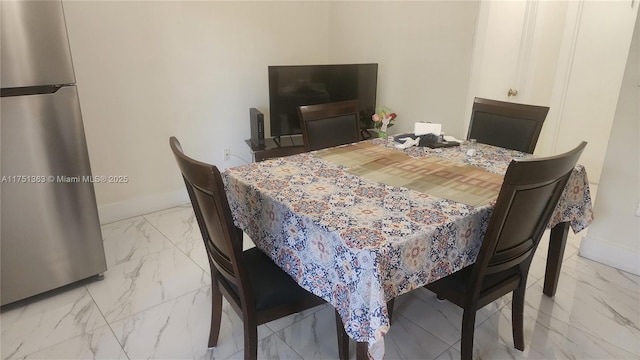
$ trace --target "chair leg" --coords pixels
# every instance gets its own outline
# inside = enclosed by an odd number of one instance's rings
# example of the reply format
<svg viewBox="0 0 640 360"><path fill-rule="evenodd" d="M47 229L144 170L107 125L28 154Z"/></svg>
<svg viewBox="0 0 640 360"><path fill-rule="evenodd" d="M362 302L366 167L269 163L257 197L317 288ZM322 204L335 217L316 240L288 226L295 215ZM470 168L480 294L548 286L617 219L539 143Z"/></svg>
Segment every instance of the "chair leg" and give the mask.
<svg viewBox="0 0 640 360"><path fill-rule="evenodd" d="M393 311L394 309L395 297L387 302L387 307L389 320L389 324L391 324Z"/></svg>
<svg viewBox="0 0 640 360"><path fill-rule="evenodd" d="M513 292L512 307L512 327L514 343L514 347L522 352L524 349L524 322L523 315L524 311L525 295L526 286L527 285L523 284Z"/></svg>
<svg viewBox="0 0 640 360"><path fill-rule="evenodd" d="M337 310L335 312L336 321L336 325L338 345L339 359L342 360L349 360L349 337L344 329L344 325L339 314Z"/></svg>
<svg viewBox="0 0 640 360"><path fill-rule="evenodd" d="M365 342L357 342L356 347L356 360L367 360L369 359L368 348L368 344Z"/></svg>
<svg viewBox="0 0 640 360"><path fill-rule="evenodd" d="M257 360L257 325L255 319L251 319L245 318L243 322L244 322L244 360Z"/></svg>
<svg viewBox="0 0 640 360"><path fill-rule="evenodd" d="M462 327L461 352L461 360L472 360L473 356L473 351L474 329L475 325L476 309L465 309L463 314Z"/></svg>
<svg viewBox="0 0 640 360"><path fill-rule="evenodd" d="M210 334L208 343L208 347L212 348L216 346L218 341L221 324L222 304L222 295L220 291L217 283L215 279L212 279L212 298L211 319Z"/></svg>

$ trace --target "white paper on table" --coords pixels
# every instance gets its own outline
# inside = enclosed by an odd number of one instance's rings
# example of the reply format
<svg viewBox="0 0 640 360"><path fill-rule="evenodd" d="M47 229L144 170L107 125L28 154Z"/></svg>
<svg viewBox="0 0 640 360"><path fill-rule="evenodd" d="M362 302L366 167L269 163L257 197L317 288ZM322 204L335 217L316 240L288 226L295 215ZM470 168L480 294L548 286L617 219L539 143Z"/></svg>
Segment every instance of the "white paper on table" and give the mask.
<svg viewBox="0 0 640 360"><path fill-rule="evenodd" d="M427 134L431 133L436 135L440 135L441 133L442 126L443 125L439 124L420 122L416 122L414 126L414 135L418 136Z"/></svg>
<svg viewBox="0 0 640 360"><path fill-rule="evenodd" d="M444 138L445 141L450 142L457 142L462 143L463 141L456 138L452 136L449 136L445 135Z"/></svg>

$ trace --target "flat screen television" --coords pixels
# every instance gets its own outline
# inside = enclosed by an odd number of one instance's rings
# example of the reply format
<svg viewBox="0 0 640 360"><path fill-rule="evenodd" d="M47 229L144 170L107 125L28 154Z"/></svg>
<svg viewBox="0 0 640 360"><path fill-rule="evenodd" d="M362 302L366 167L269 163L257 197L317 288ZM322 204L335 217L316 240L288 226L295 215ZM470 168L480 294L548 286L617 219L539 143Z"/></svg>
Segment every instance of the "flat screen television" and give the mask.
<svg viewBox="0 0 640 360"><path fill-rule="evenodd" d="M311 65L283 66L268 66L269 86L270 121L271 137L277 137L288 135L301 134L301 129L297 110L299 106L351 100L358 99L360 108L360 121L363 129L371 127L371 116L375 113L378 63L368 64Z"/></svg>

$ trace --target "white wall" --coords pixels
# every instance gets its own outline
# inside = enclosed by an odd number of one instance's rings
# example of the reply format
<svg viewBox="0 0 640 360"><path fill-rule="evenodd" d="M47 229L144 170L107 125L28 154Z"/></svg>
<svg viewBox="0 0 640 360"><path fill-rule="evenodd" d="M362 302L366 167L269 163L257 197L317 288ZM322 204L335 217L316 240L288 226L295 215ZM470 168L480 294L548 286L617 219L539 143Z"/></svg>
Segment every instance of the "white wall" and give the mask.
<svg viewBox="0 0 640 360"><path fill-rule="evenodd" d="M96 194L102 223L157 210L188 201L184 187L168 145L168 136L176 135L189 155L224 168L241 164L251 156L244 140L249 137L248 108L258 107L268 114L267 65L379 62L378 104L390 107L400 115L392 132L411 131L415 121L443 122L445 132L458 136L463 135L462 122L475 25L476 1L380 2L217 2L140 1L134 2L87 2L63 1L94 175L127 175L131 180L126 184L96 184ZM222 153L226 147L239 156L224 162Z"/></svg>
<svg viewBox="0 0 640 360"><path fill-rule="evenodd" d="M546 129L553 137L546 147L553 153L557 154L573 148L583 140L589 142L579 161L586 169L591 182L599 183L605 154L613 121L638 9L638 5L630 6L632 2L622 1L582 1L568 3L567 18L573 17L565 26L565 41L560 58L550 113L545 124ZM545 136L544 142L550 139Z"/></svg>
<svg viewBox="0 0 640 360"><path fill-rule="evenodd" d="M428 121L443 124L443 132L459 137L467 133L463 126L467 87L470 70L478 1L369 2L357 2L333 2L330 11L329 42L329 61L337 63L356 62L363 58L370 62L379 62L377 106L386 106L398 114L396 125L390 129L390 133L413 132L413 124L418 121Z"/></svg>
<svg viewBox="0 0 640 360"><path fill-rule="evenodd" d="M188 154L203 161L214 163L223 168L244 163L240 158L232 157L230 161L223 161L224 148L245 159L250 160L249 149L243 140L249 138L249 107L268 109L268 88L267 65L287 63L318 63L327 61L328 37L328 2L216 2L102 1L98 2L64 1L64 5L93 175L127 175L130 180L125 184L96 184L95 188L101 222L108 222L164 208L189 201L168 143L168 137L176 135Z"/></svg>
<svg viewBox="0 0 640 360"><path fill-rule="evenodd" d="M579 162L585 166L594 190L601 178L606 189L599 186L594 211L595 220L581 246L581 255L636 274L640 271L640 246L638 218L634 216L638 203L640 183L638 178L639 106L637 73L629 73L629 66L637 68L640 64L637 53L637 39L634 54L628 59L633 30L637 20L639 4L628 1L580 1L541 2L529 1L514 2L484 1L480 5L468 106L470 110L472 99L478 92L501 98L512 80L521 93L510 101L549 105L550 109L536 151L540 155L557 154L574 147L583 139L589 143ZM628 60L629 64L622 94L620 90ZM504 33L507 29L518 34Z"/></svg>
<svg viewBox="0 0 640 360"><path fill-rule="evenodd" d="M598 189L598 196L594 206L595 221L589 228L588 234L581 242L580 255L635 274L640 275L640 218L635 213L640 204L640 16L636 21L634 36L627 63L621 91L605 157L601 179Z"/></svg>
<svg viewBox="0 0 640 360"><path fill-rule="evenodd" d="M544 2L504 1L481 1L478 13L478 25L476 29L476 41L474 47L472 74L470 80L468 106L466 120L470 120L473 97L479 97L521 103L549 106L551 99L553 86L562 39L560 35L564 28L567 5L565 1ZM508 89L518 90L517 96L508 97Z"/></svg>
<svg viewBox="0 0 640 360"><path fill-rule="evenodd" d="M561 36L565 28L568 2L564 1L482 1L479 7L473 54L473 61L467 97L464 129L468 128L474 98L478 97L551 107L536 148L536 155L554 155L554 150L550 149L548 137L554 138L553 118L556 107L552 104L554 88L557 78L557 69L563 47L570 47L564 43L571 42L573 33L567 34L568 40ZM511 88L518 92L517 96L509 97L508 92Z"/></svg>
<svg viewBox="0 0 640 360"><path fill-rule="evenodd" d="M87 2L65 1L64 5L91 161L94 175L128 175L131 181L126 184L96 184L96 191L101 221L105 223L187 202L184 187L168 145L168 136L177 135L187 152L196 158L225 167L243 164L239 158L223 161L224 148L248 160L249 151L243 140L249 137L248 108L255 107L268 111L267 65L354 62L376 62L380 64L378 104L388 106L399 113L397 132L411 130L413 122L422 120L443 122L447 134L463 137L466 132L465 102L473 47L478 2L113 2ZM639 182L636 171L628 180L635 185L609 180L608 188L600 189L595 211L595 221L581 251L584 255L621 268L617 257L622 251L629 258L638 255L637 219L629 219L629 211L635 211L639 195L628 191ZM613 114L602 114L602 102L609 104L620 89L612 89L608 76L601 85L601 69L616 69L603 58L612 55L582 52L583 62L569 73L579 81L562 91L574 90L570 105L578 112L568 111L577 131L569 127L561 130L581 139L586 132L598 138L589 147L608 141L608 134L595 129L612 122ZM637 136L634 149L617 137L639 133L627 128L638 122L638 114L620 115L624 106L619 104L609 152L602 172L617 180L627 163L608 158L627 157L617 145L638 153ZM618 29L619 22L600 19L613 29ZM587 27L588 32L598 35L603 29ZM598 10L588 12L598 20ZM618 31L621 38L628 36L623 29ZM595 110L584 113L585 105ZM561 52L559 63L567 60ZM589 43L587 38L576 49ZM599 260L598 253L608 255ZM567 72L560 68L560 77Z"/></svg>

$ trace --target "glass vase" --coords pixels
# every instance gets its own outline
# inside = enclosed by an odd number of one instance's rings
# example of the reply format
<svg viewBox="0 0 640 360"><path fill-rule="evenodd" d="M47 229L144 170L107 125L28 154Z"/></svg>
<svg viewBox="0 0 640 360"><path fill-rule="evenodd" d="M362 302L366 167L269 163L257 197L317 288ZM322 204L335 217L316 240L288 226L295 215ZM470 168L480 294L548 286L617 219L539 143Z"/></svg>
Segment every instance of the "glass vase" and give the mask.
<svg viewBox="0 0 640 360"><path fill-rule="evenodd" d="M378 138L387 138L387 133L382 131L378 131Z"/></svg>

